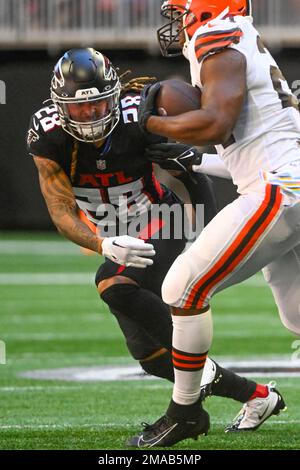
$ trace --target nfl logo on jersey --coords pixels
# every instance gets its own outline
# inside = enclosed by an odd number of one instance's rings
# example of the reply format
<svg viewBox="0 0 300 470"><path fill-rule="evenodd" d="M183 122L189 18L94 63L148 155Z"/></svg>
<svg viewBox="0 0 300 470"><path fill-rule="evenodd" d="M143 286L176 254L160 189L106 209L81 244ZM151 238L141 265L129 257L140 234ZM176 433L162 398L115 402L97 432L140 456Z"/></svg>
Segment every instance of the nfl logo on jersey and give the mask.
<svg viewBox="0 0 300 470"><path fill-rule="evenodd" d="M106 161L104 160L98 159L100 160L96 160L96 165L98 170L105 170L106 168Z"/></svg>

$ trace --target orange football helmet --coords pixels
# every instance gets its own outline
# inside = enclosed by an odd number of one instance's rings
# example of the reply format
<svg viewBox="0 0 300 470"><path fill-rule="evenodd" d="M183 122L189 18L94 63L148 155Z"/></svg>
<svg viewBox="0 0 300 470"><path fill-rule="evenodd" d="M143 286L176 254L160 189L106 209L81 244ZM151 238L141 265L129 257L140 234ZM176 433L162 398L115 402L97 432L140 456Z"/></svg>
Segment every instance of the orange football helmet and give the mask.
<svg viewBox="0 0 300 470"><path fill-rule="evenodd" d="M202 25L216 18L224 12L224 15L233 16L241 15L244 16L251 15L252 11L251 0L165 0L162 5L161 10L161 15L170 21L157 30L157 34L162 54L167 57L180 55L181 52L173 52L169 50L175 46L180 46L180 41L184 32L186 41L190 40L197 29Z"/></svg>

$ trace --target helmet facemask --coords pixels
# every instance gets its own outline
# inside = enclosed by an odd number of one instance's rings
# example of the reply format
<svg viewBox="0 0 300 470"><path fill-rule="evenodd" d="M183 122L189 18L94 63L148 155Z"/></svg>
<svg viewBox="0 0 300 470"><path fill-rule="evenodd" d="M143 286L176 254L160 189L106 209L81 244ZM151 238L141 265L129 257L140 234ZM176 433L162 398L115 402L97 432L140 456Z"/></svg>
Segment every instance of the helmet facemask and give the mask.
<svg viewBox="0 0 300 470"><path fill-rule="evenodd" d="M182 6L170 5L162 6L161 15L169 21L157 30L157 36L162 55L166 57L174 57L182 54L182 46L181 39L183 34L187 35L186 29L196 22L195 16L188 10Z"/></svg>
<svg viewBox="0 0 300 470"><path fill-rule="evenodd" d="M51 91L51 97L53 101L57 106L63 129L78 140L90 143L95 143L108 137L119 122L120 117L119 100L121 88L119 80L113 88L106 92L100 93L98 89L94 88L83 90L77 90L75 97L68 97L58 96L52 88Z"/></svg>
<svg viewBox="0 0 300 470"><path fill-rule="evenodd" d="M247 16L251 15L252 10L251 5L251 0L165 0L161 8L161 15L169 21L157 30L157 35L162 55L166 57L172 57L181 55L187 47L193 35L200 26L204 25L208 22L219 18L221 19L227 15L237 16L238 15ZM176 46L179 49L174 52Z"/></svg>

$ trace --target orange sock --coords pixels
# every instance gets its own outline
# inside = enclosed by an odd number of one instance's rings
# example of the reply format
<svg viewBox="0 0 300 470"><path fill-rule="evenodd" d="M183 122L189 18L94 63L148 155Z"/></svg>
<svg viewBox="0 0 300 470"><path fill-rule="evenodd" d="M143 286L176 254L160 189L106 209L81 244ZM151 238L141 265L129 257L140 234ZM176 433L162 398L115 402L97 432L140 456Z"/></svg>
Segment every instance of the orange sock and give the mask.
<svg viewBox="0 0 300 470"><path fill-rule="evenodd" d="M254 399L257 398L265 398L268 396L269 392L269 390L267 386L259 384L257 384L255 392L252 395L249 400L249 401Z"/></svg>

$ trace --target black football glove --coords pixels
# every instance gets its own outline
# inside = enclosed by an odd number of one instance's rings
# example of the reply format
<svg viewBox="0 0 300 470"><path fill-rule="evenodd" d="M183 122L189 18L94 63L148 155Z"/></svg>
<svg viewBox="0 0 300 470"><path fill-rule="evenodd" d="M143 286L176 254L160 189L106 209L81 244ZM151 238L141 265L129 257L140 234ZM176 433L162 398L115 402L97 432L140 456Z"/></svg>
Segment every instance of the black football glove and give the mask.
<svg viewBox="0 0 300 470"><path fill-rule="evenodd" d="M140 127L143 131L147 131L147 121L151 115L158 115L156 108L156 101L157 95L161 87L161 83L159 82L154 84L150 84L144 87L141 94L141 101L139 106L138 115L138 122Z"/></svg>
<svg viewBox="0 0 300 470"><path fill-rule="evenodd" d="M192 171L192 165L200 165L202 160L202 155L196 148L186 145L182 144L170 143L162 143L160 144L155 144L151 145L146 149L145 154L146 158L153 162L158 164L162 168L168 170L174 170L183 172Z"/></svg>

